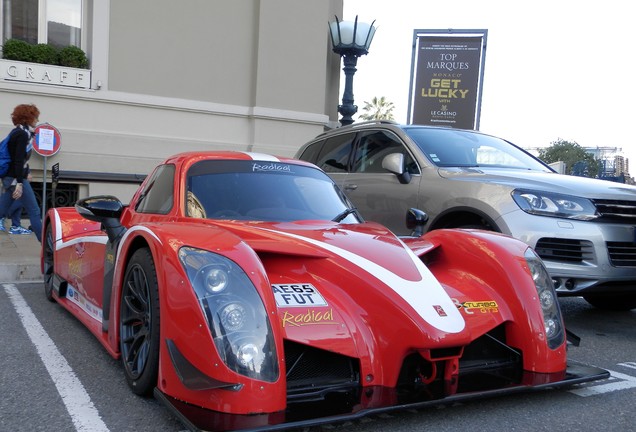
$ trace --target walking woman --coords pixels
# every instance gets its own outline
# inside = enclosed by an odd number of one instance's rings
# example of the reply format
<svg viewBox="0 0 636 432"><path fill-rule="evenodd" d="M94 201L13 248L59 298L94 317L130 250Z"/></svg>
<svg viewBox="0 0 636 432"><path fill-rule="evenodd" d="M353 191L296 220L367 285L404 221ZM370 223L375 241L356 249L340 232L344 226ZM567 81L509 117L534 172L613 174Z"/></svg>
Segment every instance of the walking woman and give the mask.
<svg viewBox="0 0 636 432"><path fill-rule="evenodd" d="M6 215L13 201L22 198L22 203L30 218L31 227L37 238L41 242L42 231L41 212L34 193L29 182L31 176L28 161L32 152L32 139L35 127L39 120L40 110L33 104L23 104L16 106L12 114L12 121L15 127L8 143L8 149L12 160L7 175L1 179L5 191L0 197L0 215Z"/></svg>

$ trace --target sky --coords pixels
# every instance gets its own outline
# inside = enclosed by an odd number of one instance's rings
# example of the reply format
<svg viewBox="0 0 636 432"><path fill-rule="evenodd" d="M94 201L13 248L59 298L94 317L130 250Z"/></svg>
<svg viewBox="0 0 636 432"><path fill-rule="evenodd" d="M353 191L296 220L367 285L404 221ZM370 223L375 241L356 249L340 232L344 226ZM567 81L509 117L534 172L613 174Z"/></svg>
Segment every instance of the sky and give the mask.
<svg viewBox="0 0 636 432"><path fill-rule="evenodd" d="M81 15L82 11L81 8L82 4L81 0L48 0L47 19L50 21L66 24L77 28L81 27Z"/></svg>
<svg viewBox="0 0 636 432"><path fill-rule="evenodd" d="M375 19L376 32L368 54L359 58L353 82L354 100L360 114L365 101L383 96L395 105L394 113L396 121L406 123L407 117L414 29L488 29L481 110L480 131L507 139L524 148L545 147L560 139L577 143L584 147L617 147L630 161L630 175L636 175L636 137L631 135L632 122L636 123L636 69L633 58L636 52L636 34L630 2L622 0L591 1L587 0L537 0L530 2L487 0L424 1L420 0L345 0L342 20L352 21L358 16L359 21L371 23ZM341 74L341 98L345 77Z"/></svg>

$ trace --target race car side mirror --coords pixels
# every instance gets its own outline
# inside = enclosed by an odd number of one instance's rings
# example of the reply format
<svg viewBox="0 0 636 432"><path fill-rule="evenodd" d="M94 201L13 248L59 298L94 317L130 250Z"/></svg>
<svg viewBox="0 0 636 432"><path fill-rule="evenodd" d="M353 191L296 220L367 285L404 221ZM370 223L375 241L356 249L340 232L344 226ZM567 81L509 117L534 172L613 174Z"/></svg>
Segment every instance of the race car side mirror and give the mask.
<svg viewBox="0 0 636 432"><path fill-rule="evenodd" d="M113 242L123 233L124 229L120 222L120 218L125 206L116 197L108 195L89 197L77 201L75 207L78 213L85 218L92 221L101 223L103 229L108 235L110 241Z"/></svg>
<svg viewBox="0 0 636 432"><path fill-rule="evenodd" d="M123 204L114 196L102 195L81 199L76 202L75 207L79 214L87 219L98 222L103 222L103 219L114 218L119 219L124 208Z"/></svg>
<svg viewBox="0 0 636 432"><path fill-rule="evenodd" d="M416 237L421 237L424 233L424 227L429 218L427 214L423 211L415 208L410 208L406 214L406 225L408 229L412 230L411 236Z"/></svg>
<svg viewBox="0 0 636 432"><path fill-rule="evenodd" d="M405 169L404 160L404 155L401 153L391 153L383 158L381 167L395 174L402 185L410 183L411 179L411 174Z"/></svg>

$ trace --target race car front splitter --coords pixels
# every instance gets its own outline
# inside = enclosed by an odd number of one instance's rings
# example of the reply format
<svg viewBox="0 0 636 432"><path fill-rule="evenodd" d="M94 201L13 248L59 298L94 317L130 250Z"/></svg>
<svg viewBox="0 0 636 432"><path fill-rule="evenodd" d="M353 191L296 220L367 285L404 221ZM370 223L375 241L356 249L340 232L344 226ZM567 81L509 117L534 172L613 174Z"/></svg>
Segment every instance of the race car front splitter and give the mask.
<svg viewBox="0 0 636 432"><path fill-rule="evenodd" d="M281 412L266 414L240 415L215 412L188 404L173 398L155 389L154 396L167 406L176 417L191 431L273 431L309 427L323 424L350 421L374 414L406 409L416 409L434 405L447 404L479 398L493 397L509 394L567 387L577 384L609 378L610 374L607 370L575 362L568 362L567 370L558 380L546 379L545 375L524 372L522 377L509 382L501 381L501 375L495 371L492 375L493 380L480 378L482 390L472 390L481 386L476 381L470 385L471 390L446 396L424 389L406 394L396 389L381 387L367 387L357 392L335 392L321 401L290 404L287 410ZM498 382L498 387L493 388L493 382Z"/></svg>

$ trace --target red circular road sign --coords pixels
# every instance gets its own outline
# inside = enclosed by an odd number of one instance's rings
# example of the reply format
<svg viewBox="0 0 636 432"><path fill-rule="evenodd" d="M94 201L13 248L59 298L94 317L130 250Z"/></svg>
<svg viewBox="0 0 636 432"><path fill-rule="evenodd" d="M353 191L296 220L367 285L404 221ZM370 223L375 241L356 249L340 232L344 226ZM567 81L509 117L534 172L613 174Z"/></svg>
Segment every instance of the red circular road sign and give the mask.
<svg viewBox="0 0 636 432"><path fill-rule="evenodd" d="M47 123L39 125L35 128L35 137L33 141L33 150L41 156L51 156L55 154L60 150L61 144L61 137L59 131L54 127Z"/></svg>

